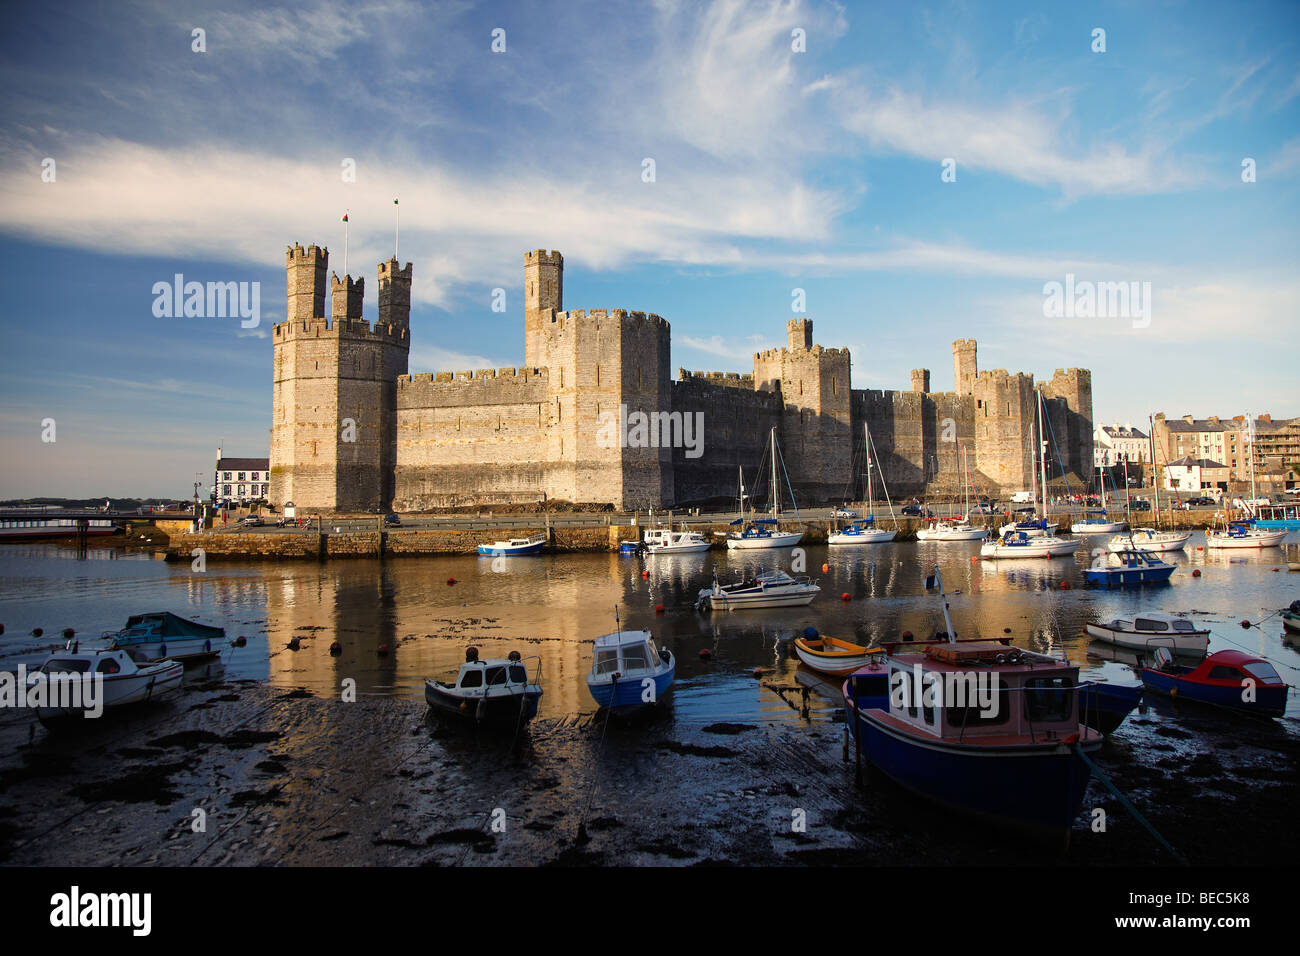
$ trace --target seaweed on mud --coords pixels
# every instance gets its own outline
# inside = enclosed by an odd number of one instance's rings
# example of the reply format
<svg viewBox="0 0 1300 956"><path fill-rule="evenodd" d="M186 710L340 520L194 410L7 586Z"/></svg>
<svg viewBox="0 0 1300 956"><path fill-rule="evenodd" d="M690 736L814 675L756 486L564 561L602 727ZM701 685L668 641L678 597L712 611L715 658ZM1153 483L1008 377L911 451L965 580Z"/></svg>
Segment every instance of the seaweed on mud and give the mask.
<svg viewBox="0 0 1300 956"><path fill-rule="evenodd" d="M737 723L720 722L708 725L702 728L702 732L721 735L733 735L742 733L749 730L757 729L756 725Z"/></svg>
<svg viewBox="0 0 1300 956"><path fill-rule="evenodd" d="M315 699L316 695L304 688L298 688L278 696L273 700L282 701L302 699Z"/></svg>
<svg viewBox="0 0 1300 956"><path fill-rule="evenodd" d="M22 753L24 766L0 771L0 793L4 793L9 787L27 780L70 774L74 771L73 759L70 754L38 750L27 750Z"/></svg>
<svg viewBox="0 0 1300 956"><path fill-rule="evenodd" d="M739 751L720 746L702 747L695 745L682 743L675 741L662 740L656 743L656 748L670 751L677 754L682 755L723 758L739 756Z"/></svg>
<svg viewBox="0 0 1300 956"><path fill-rule="evenodd" d="M120 776L81 784L72 788L69 793L87 803L110 801L126 803L154 803L161 806L168 806L182 797L181 793L171 788L173 784L171 777L175 774L190 770L197 764L197 759L167 764L159 764L132 768Z"/></svg>
<svg viewBox="0 0 1300 956"><path fill-rule="evenodd" d="M271 804L282 806L286 805L286 801L278 799L282 788L278 784L264 791L248 790L237 792L231 796L229 804L232 808L250 806L261 806Z"/></svg>
<svg viewBox="0 0 1300 956"><path fill-rule="evenodd" d="M207 730L186 730L157 738L148 742L148 746L156 748L167 748L178 747L191 748L197 745L220 742L222 739L220 735Z"/></svg>

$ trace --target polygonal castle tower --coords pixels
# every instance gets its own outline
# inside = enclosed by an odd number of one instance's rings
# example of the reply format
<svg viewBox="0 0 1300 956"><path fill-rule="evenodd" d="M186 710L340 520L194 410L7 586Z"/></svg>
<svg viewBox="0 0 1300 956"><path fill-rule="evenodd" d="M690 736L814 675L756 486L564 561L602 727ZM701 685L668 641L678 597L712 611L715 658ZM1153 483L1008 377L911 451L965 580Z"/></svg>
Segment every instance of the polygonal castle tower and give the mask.
<svg viewBox="0 0 1300 956"><path fill-rule="evenodd" d="M279 509L287 502L308 511L385 511L393 501L396 460L396 381L408 368L411 263L400 269L395 257L378 266L379 316L373 327L362 318L364 279L333 275L330 280L331 308L328 317L324 311L328 249L295 245L286 250L287 319L273 328L273 414L270 455L271 475L270 502Z"/></svg>

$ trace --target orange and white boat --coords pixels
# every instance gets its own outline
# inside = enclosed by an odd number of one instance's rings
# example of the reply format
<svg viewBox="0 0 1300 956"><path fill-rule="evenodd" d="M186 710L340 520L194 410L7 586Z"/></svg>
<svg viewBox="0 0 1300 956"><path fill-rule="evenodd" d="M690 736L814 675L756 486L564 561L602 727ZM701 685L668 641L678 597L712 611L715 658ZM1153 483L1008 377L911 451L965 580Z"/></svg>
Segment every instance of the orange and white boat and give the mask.
<svg viewBox="0 0 1300 956"><path fill-rule="evenodd" d="M820 634L812 627L805 629L804 635L793 641L798 658L807 666L822 673L840 676L848 675L880 659L885 653L884 648L864 646Z"/></svg>

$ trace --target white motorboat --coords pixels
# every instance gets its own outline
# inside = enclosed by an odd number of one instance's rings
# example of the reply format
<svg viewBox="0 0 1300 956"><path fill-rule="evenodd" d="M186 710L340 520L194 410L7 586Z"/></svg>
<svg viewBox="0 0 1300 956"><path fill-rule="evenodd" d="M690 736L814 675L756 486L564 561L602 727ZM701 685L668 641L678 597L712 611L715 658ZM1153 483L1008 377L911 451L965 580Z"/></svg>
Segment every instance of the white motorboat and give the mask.
<svg viewBox="0 0 1300 956"><path fill-rule="evenodd" d="M726 533L726 542L728 549L761 549L791 547L796 545L802 540L803 532L782 532L779 526L779 507L780 497L778 481L777 460L779 454L775 426L770 431L769 444L771 451L771 518L745 520L745 497L742 468L740 472L739 505L740 512L739 517L730 523L740 529Z"/></svg>
<svg viewBox="0 0 1300 956"><path fill-rule="evenodd" d="M130 616L124 628L116 632L105 632L102 636L110 641L109 648L125 650L136 660L153 661L167 659L181 661L217 656L226 644L224 629L187 620L169 612L149 612Z"/></svg>
<svg viewBox="0 0 1300 956"><path fill-rule="evenodd" d="M965 519L936 520L931 527L918 529L917 534L917 541L946 541L983 540L987 534L987 529L973 526Z"/></svg>
<svg viewBox="0 0 1300 956"><path fill-rule="evenodd" d="M780 569L758 573L754 579L721 586L715 575L712 587L700 590L695 607L698 609L723 610L804 606L809 604L820 591L820 586L806 577L795 578Z"/></svg>
<svg viewBox="0 0 1300 956"><path fill-rule="evenodd" d="M1233 549L1273 547L1279 545L1288 534L1288 529L1264 529L1256 527L1253 521L1231 521L1226 529L1211 530L1206 532L1206 549Z"/></svg>
<svg viewBox="0 0 1300 956"><path fill-rule="evenodd" d="M104 709L151 701L180 687L185 665L179 661L165 660L144 664L137 663L127 651L115 649L81 650L74 648L50 654L38 671L27 676L28 700L38 700L37 715L41 721L79 716L97 717Z"/></svg>
<svg viewBox="0 0 1300 956"><path fill-rule="evenodd" d="M711 544L701 533L685 531L669 531L665 534L660 535L652 542L647 539L647 554L652 555L678 554L685 553L696 553L709 550Z"/></svg>
<svg viewBox="0 0 1300 956"><path fill-rule="evenodd" d="M1162 552L1182 550L1192 535L1192 532L1162 531L1152 528L1137 528L1130 532L1112 536L1109 542L1109 550L1113 552L1135 551Z"/></svg>
<svg viewBox="0 0 1300 956"><path fill-rule="evenodd" d="M998 540L983 543L980 550L981 556L995 558L1038 558L1071 555L1078 549L1078 541L1058 538L1052 535L1031 536L1023 532L1014 531L1003 534Z"/></svg>
<svg viewBox="0 0 1300 956"><path fill-rule="evenodd" d="M518 728L535 717L542 692L540 684L540 657L530 657L526 660L535 662L535 672L530 678L525 661L518 651L511 651L506 659L479 659L477 647L466 648L465 663L460 666L455 684L431 679L425 681L425 698L430 709L444 715L503 728Z"/></svg>
<svg viewBox="0 0 1300 956"><path fill-rule="evenodd" d="M895 540L897 531L882 529L875 526L873 493L872 460L871 454L873 447L868 425L864 422L864 454L866 469L866 483L867 517L850 521L846 526L828 533L827 545L857 545L889 542ZM886 485L885 489L886 501L896 526L897 522Z"/></svg>
<svg viewBox="0 0 1300 956"><path fill-rule="evenodd" d="M1134 616L1132 620L1116 619L1108 622L1086 625L1086 632L1092 638L1123 647L1146 651L1165 646L1180 654L1203 656L1209 644L1209 629L1198 629L1192 621L1174 615L1157 612L1149 612Z"/></svg>

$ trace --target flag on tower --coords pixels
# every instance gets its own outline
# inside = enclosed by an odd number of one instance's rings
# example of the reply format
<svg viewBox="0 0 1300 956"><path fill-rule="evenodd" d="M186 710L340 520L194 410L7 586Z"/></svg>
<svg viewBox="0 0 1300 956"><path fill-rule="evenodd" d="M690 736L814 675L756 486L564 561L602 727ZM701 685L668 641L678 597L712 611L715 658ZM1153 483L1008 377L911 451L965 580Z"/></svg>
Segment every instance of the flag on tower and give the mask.
<svg viewBox="0 0 1300 956"><path fill-rule="evenodd" d="M345 222L345 223L349 221L348 213L347 215L346 212L344 216L343 216L341 221Z"/></svg>

